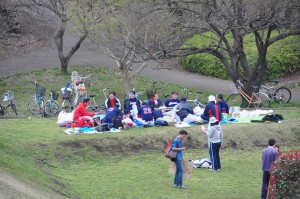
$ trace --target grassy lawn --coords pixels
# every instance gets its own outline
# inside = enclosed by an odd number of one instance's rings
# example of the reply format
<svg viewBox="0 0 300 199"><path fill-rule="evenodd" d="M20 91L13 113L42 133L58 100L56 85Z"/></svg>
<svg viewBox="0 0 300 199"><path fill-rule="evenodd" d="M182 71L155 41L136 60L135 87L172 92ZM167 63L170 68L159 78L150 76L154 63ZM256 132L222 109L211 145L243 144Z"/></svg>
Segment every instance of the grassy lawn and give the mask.
<svg viewBox="0 0 300 199"><path fill-rule="evenodd" d="M19 119L0 119L0 168L12 173L24 180L32 182L41 189L55 191L66 197L73 198L183 198L258 198L260 194L261 180L261 152L270 137L275 138L283 151L287 151L291 149L299 149L300 133L300 114L298 110L275 111L275 113L282 114L285 119L283 123L259 124L261 123L223 125L225 139L222 145L221 157L222 171L211 174L207 169L193 169L190 179L185 181L189 190L181 190L173 188L173 176L168 173L170 162L163 155L163 151L169 140L176 136L180 129L173 127L136 128L113 134L71 135L64 133L64 128L60 128L56 123L56 118L40 119L31 115L27 109L27 102L34 93L34 80L47 88L47 97L50 90L59 91L70 79L70 75L64 76L59 75L60 69L45 69L23 74L18 74L0 79L0 94L9 90L15 91L15 101L17 105L19 114L26 117ZM75 70L83 76L92 74L92 84L89 90L89 94L98 93L102 88L109 87L111 91L116 91L120 99L124 98L122 83L119 72L114 70L92 67L70 67L70 71ZM207 147L207 138L198 125L186 129L189 134L183 145L189 148L183 155L186 160L202 157L209 157ZM145 91L151 87L152 81L139 76L133 83L137 91ZM160 82L157 86L162 88L161 93L169 93L174 90L181 91L178 85ZM212 94L207 90L201 97L201 101L207 101L207 96ZM278 108L296 107L300 104L288 104ZM103 102L103 97L98 94L97 103ZM0 190L6 189L5 185L0 185ZM11 110L8 115L13 115Z"/></svg>
<svg viewBox="0 0 300 199"><path fill-rule="evenodd" d="M120 133L110 134L78 135L68 135L59 127L55 123L56 119L12 119L0 120L1 131L0 150L0 166L22 178L36 183L42 188L51 189L65 196L72 198L172 198L177 197L200 198L241 198L241 192L244 198L258 198L260 193L261 179L261 151L270 137L275 137L283 152L292 149L299 149L300 131L299 111L279 111L286 119L282 124L241 124L223 125L225 135L225 139L221 153L222 171L211 174L207 169L193 169L190 180L184 180L189 190L181 190L173 188L173 176L168 173L170 161L163 157L163 151L168 141L178 133L179 129L174 127L156 128L140 128L124 130ZM186 129L189 134L184 143L189 149L183 154L186 160L201 157L209 157L207 149L206 136L200 130L199 125Z"/></svg>

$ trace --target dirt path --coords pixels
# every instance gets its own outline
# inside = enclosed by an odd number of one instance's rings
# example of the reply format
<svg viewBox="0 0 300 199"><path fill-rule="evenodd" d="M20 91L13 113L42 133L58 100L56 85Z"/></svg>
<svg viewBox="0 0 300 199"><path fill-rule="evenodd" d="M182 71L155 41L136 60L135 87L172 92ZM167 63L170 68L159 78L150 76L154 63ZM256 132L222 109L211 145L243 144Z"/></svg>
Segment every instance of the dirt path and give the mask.
<svg viewBox="0 0 300 199"><path fill-rule="evenodd" d="M37 189L37 187L30 183L25 183L17 179L16 177L1 169L0 170L0 198L3 199L12 199L10 198L21 199L25 198L28 199L55 199L64 198L56 193L55 193L48 191L42 191Z"/></svg>
<svg viewBox="0 0 300 199"><path fill-rule="evenodd" d="M183 71L175 70L152 70L155 66L154 62L150 62L149 67L143 70L141 74L145 76L153 79L158 81L162 81L179 84L185 86L189 86L201 89L211 90L213 95L220 92L230 92L230 85L231 81L218 79L219 78L212 78L195 74L187 73ZM47 47L27 55L20 56L0 61L0 77L15 73L35 70L39 68L48 67L56 67L60 65L58 57L57 52L54 46L51 48ZM100 66L116 68L116 63L109 57L94 50L90 49L83 45L75 55L71 59L70 65ZM70 49L75 42L75 38L68 32L65 39L66 49ZM292 102L300 102L300 90L292 90Z"/></svg>

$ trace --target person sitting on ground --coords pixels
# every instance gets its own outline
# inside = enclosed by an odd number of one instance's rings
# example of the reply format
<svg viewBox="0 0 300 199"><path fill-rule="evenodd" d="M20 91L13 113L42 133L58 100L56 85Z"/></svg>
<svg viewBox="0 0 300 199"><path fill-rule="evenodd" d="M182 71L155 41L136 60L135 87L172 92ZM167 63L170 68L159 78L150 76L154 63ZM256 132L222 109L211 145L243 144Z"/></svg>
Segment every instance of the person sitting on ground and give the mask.
<svg viewBox="0 0 300 199"><path fill-rule="evenodd" d="M178 108L179 112L178 110L177 114L183 122L183 119L187 117L188 114L193 114L193 112L192 108L189 103L186 102L187 99L184 96L183 99L182 97L179 105Z"/></svg>
<svg viewBox="0 0 300 199"><path fill-rule="evenodd" d="M148 101L148 104L152 110L156 109L164 105L163 104L163 103L161 99L160 100L157 93L154 93L154 95L153 93Z"/></svg>
<svg viewBox="0 0 300 199"><path fill-rule="evenodd" d="M86 109L87 107L91 102L89 98L84 98L82 102L78 105L74 111L73 117L73 121L77 123L80 118L83 117L92 117L97 114L99 113L95 112L90 112Z"/></svg>
<svg viewBox="0 0 300 199"><path fill-rule="evenodd" d="M223 95L220 93L216 95L217 103L220 107L221 111L221 113L225 113L229 114L229 107L227 103L223 98Z"/></svg>
<svg viewBox="0 0 300 199"><path fill-rule="evenodd" d="M171 99L167 99L165 103L165 106L168 107L173 107L180 103L180 100L178 98L178 93L174 91L173 90L171 97Z"/></svg>
<svg viewBox="0 0 300 199"><path fill-rule="evenodd" d="M111 92L109 93L109 97L110 98L106 99L105 104L106 109L110 108L111 107L116 107L120 109L121 111L121 104L119 99L114 96L116 96L115 92Z"/></svg>
<svg viewBox="0 0 300 199"><path fill-rule="evenodd" d="M126 110L126 109L130 111L131 109L132 111L132 106L134 105L138 106L137 107L138 110L140 106L140 103L139 98L138 100L135 96L135 91L130 91L129 96L129 98L126 98L124 102L124 110Z"/></svg>
<svg viewBox="0 0 300 199"><path fill-rule="evenodd" d="M214 116L219 122L222 120L221 110L219 105L215 103L215 97L212 95L211 94L208 98L208 103L205 108L204 112L201 116L201 117L204 121L208 122L210 117Z"/></svg>
<svg viewBox="0 0 300 199"><path fill-rule="evenodd" d="M138 111L138 117L147 122L152 121L153 121L153 114L151 109L149 105L148 106L146 101L144 101Z"/></svg>
<svg viewBox="0 0 300 199"><path fill-rule="evenodd" d="M115 107L111 107L109 108L105 111L106 115L105 116L102 120L101 122L102 124L105 123L111 124L113 123L113 119L116 118L122 117L121 116L121 112L119 108Z"/></svg>

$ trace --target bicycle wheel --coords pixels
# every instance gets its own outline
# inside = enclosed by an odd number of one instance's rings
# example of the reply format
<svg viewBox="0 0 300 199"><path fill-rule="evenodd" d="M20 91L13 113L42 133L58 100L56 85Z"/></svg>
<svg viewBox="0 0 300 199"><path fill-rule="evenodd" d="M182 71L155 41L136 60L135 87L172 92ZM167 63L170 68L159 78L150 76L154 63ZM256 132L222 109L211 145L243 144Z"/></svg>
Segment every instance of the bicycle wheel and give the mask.
<svg viewBox="0 0 300 199"><path fill-rule="evenodd" d="M68 99L64 99L62 103L62 110L67 113L68 113L72 112L73 108L71 102L72 101Z"/></svg>
<svg viewBox="0 0 300 199"><path fill-rule="evenodd" d="M12 109L15 113L17 116L17 109L15 104L11 104Z"/></svg>
<svg viewBox="0 0 300 199"><path fill-rule="evenodd" d="M234 107L241 106L243 102L244 99L243 98L240 94L234 94L230 95L227 99L227 103L229 106L230 107Z"/></svg>
<svg viewBox="0 0 300 199"><path fill-rule="evenodd" d="M5 107L4 108L1 104L0 107L0 115L5 115L6 110Z"/></svg>
<svg viewBox="0 0 300 199"><path fill-rule="evenodd" d="M282 103L288 103L290 101L291 97L291 91L289 89L284 87L281 87L277 89L274 94L274 99L276 102L281 104Z"/></svg>
<svg viewBox="0 0 300 199"><path fill-rule="evenodd" d="M58 114L59 110L59 107L57 103L53 101L51 102L52 101L47 101L45 104L45 113L48 115L52 116Z"/></svg>
<svg viewBox="0 0 300 199"><path fill-rule="evenodd" d="M254 101L253 106L256 108L260 107L265 108L270 108L270 99L267 94L260 92L256 93L255 94L253 97L253 103Z"/></svg>
<svg viewBox="0 0 300 199"><path fill-rule="evenodd" d="M34 114L37 115L42 113L44 108L45 100L43 97L38 97L40 98L36 99L36 96L32 96L29 101L28 104L29 111Z"/></svg>

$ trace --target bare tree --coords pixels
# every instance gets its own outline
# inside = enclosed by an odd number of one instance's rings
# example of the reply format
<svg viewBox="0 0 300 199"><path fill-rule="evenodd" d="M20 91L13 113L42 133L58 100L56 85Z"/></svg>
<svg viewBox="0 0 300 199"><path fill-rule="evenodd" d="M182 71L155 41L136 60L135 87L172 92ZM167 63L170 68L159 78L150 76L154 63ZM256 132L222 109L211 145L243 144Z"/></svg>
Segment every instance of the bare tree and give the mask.
<svg viewBox="0 0 300 199"><path fill-rule="evenodd" d="M181 20L181 23L189 33L196 33L201 35L203 40L209 42L209 45L200 47L190 46L183 48L169 48L161 53L157 58L168 58L184 56L197 53L208 53L218 58L226 68L232 80L235 82L239 79L243 80L246 86L246 90L250 93L253 89L252 86L256 85L260 85L266 73L268 64L266 58L269 46L274 45L280 40L292 35L300 35L300 29L299 17L300 9L300 1L292 0L201 0L197 1L183 0L158 0L159 7L157 9L161 11L162 7L167 11L175 11L179 14L175 17ZM246 53L244 47L244 37L248 34L253 34L255 38L257 54L255 65L249 65L249 58ZM206 32L212 32L211 36L207 36Z"/></svg>
<svg viewBox="0 0 300 199"><path fill-rule="evenodd" d="M0 58L5 58L11 54L16 54L30 51L47 42L54 32L54 27L50 24L51 16L46 12L42 12L34 7L30 6L27 1L23 0L2 0L0 3Z"/></svg>
<svg viewBox="0 0 300 199"><path fill-rule="evenodd" d="M56 16L60 23L58 30L55 34L54 39L55 44L57 48L60 61L61 65L61 73L67 73L67 69L69 62L71 58L80 47L82 43L86 38L89 30L89 26L93 25L86 19L89 18L90 10L94 10L93 9L94 4L98 4L99 1L87 0L30 0L36 5L42 8L46 8L50 11ZM77 41L74 45L68 52L64 53L64 36L69 24L74 30L73 30L79 37ZM100 19L96 19L93 23L101 21Z"/></svg>
<svg viewBox="0 0 300 199"><path fill-rule="evenodd" d="M98 49L100 51L108 55L116 61L117 65L121 72L124 80L124 89L127 94L130 90L132 80L146 67L147 67L150 60L155 59L155 55L157 52L162 50L159 46L170 46L170 42L171 38L175 38L175 35L169 19L171 19L170 15L162 10L161 12L155 12L149 8L153 6L152 2L134 0L128 1L121 6L112 3L109 6L110 10L109 14L104 17L105 20L98 26L93 26L92 30L89 32L88 36L90 40Z"/></svg>

